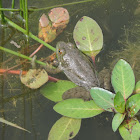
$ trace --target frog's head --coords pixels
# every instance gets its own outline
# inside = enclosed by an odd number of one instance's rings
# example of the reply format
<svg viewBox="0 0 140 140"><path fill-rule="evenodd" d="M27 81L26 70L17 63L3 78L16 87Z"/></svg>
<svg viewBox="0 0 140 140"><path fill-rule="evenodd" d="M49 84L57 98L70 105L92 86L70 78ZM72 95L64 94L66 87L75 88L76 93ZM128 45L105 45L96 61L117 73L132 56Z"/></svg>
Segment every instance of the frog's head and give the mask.
<svg viewBox="0 0 140 140"><path fill-rule="evenodd" d="M69 53L70 49L73 48L73 44L71 43L66 43L62 41L61 41L57 43L56 48L56 53L58 61L63 63L64 59L63 58L65 54Z"/></svg>

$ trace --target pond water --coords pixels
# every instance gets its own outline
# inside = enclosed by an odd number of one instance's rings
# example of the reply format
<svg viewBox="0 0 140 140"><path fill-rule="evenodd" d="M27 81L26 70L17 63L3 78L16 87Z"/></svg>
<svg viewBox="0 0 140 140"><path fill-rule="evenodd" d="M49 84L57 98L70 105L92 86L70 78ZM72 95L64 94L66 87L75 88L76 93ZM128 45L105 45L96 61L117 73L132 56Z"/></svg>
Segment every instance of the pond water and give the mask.
<svg viewBox="0 0 140 140"><path fill-rule="evenodd" d="M70 15L70 21L66 29L50 44L54 47L58 41L70 42L74 43L73 37L72 33L75 25L79 19L83 16L88 16L94 19L100 26L103 32L104 38L104 45L103 49L97 57L96 62L97 70L101 71L104 67L112 69L115 64L119 58L123 58L130 63L133 67L136 77L137 82L140 78L140 62L139 58L140 52L140 42L139 38L140 34L140 21L140 1L134 0L96 0L94 1L76 5L62 6L67 9ZM5 74L0 74L0 117L4 117L8 121L15 123L24 128L30 131L31 133L26 132L4 124L0 123L0 140L44 140L48 138L49 131L53 125L61 116L52 109L55 103L49 100L42 95L39 90L32 90L26 87L20 82L19 75ZM114 133L111 126L113 115L114 114L105 112L95 117L88 119L83 119L81 128L77 136L72 140L93 140L91 139L98 140L120 140L122 139L118 131ZM22 33L15 31L15 29L8 27L4 28L0 27L0 45L7 48L17 51L21 51L13 45L9 42L12 40L16 42L23 47L27 46L25 37ZM20 59L9 54L5 52L0 51L0 64L1 68L9 68L18 64ZM34 35L38 35L38 23L40 16L44 13L48 13L49 10L43 10L30 13L29 18L29 29ZM46 0L30 0L28 3L30 7L35 7L39 8L62 4L70 2L69 0L52 0L54 1ZM45 47L38 53L37 57L38 59L43 58L51 54L53 52ZM3 3L3 7L10 8L11 4L8 0L4 0ZM30 54L38 46L36 45L35 48L24 49L24 53ZM60 79L67 79L63 73L58 74L53 76ZM30 45L29 46L33 45L37 43L37 42L31 39L29 41ZM16 1L16 9L19 5L19 1ZM71 0L71 2L75 2L77 0ZM19 69L22 67L18 67L14 69ZM4 12L8 15L10 13Z"/></svg>

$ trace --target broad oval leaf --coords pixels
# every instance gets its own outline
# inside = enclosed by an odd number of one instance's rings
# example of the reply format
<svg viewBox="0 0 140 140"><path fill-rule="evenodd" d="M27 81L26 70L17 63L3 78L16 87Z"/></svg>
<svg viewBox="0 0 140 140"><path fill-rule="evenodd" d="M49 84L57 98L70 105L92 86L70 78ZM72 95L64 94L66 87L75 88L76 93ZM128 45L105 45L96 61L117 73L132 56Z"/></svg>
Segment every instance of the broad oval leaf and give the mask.
<svg viewBox="0 0 140 140"><path fill-rule="evenodd" d="M125 117L125 114L118 113L116 114L115 115L112 121L112 128L114 132L115 132L123 121Z"/></svg>
<svg viewBox="0 0 140 140"><path fill-rule="evenodd" d="M78 48L80 50L84 53L88 55L89 56L94 56L94 57L99 53L102 48L103 44L103 36L101 28L99 26L96 21L89 17L85 16L83 16L77 23L74 29L73 36L73 37Z"/></svg>
<svg viewBox="0 0 140 140"><path fill-rule="evenodd" d="M134 89L135 83L135 79L133 71L131 67L125 60L121 59L120 59L115 66L112 72L112 74L111 81L114 89L116 93L119 92L121 92L122 96L123 94L124 99L127 99L132 93Z"/></svg>
<svg viewBox="0 0 140 140"><path fill-rule="evenodd" d="M131 96L128 100L126 104L126 109L128 112L129 117L133 117L140 109L140 94L136 94L136 95Z"/></svg>
<svg viewBox="0 0 140 140"><path fill-rule="evenodd" d="M67 140L71 139L75 137L79 131L81 126L81 119L76 119L65 117L61 117L60 119L56 121L56 122L51 129L49 133L48 140Z"/></svg>
<svg viewBox="0 0 140 140"><path fill-rule="evenodd" d="M48 83L45 87L41 88L40 93L41 91L41 94L50 100L54 101L55 102L61 101L62 100L62 96L64 92L68 90L77 86L77 84L76 86L73 82L65 80L59 80L59 81L55 83L53 82Z"/></svg>
<svg viewBox="0 0 140 140"><path fill-rule="evenodd" d="M140 136L140 125L138 120L133 118L132 119L124 121L123 124L120 125L119 130L120 134L124 140L139 140Z"/></svg>
<svg viewBox="0 0 140 140"><path fill-rule="evenodd" d="M114 96L116 95L111 92L101 88L95 87L93 88L91 88L90 92L91 96L97 105L107 111L108 111L112 112L114 108Z"/></svg>
<svg viewBox="0 0 140 140"><path fill-rule="evenodd" d="M60 102L55 105L53 109L60 114L68 117L77 118L89 118L97 115L103 112L104 110L99 107L95 104L93 100L87 101L85 101L81 99L76 98L78 99L68 99Z"/></svg>
<svg viewBox="0 0 140 140"><path fill-rule="evenodd" d="M117 112L122 113L124 113L125 109L125 101L121 93L119 92L117 92L114 98L114 106Z"/></svg>
<svg viewBox="0 0 140 140"><path fill-rule="evenodd" d="M136 84L134 91L135 94L140 93L140 82L139 80Z"/></svg>

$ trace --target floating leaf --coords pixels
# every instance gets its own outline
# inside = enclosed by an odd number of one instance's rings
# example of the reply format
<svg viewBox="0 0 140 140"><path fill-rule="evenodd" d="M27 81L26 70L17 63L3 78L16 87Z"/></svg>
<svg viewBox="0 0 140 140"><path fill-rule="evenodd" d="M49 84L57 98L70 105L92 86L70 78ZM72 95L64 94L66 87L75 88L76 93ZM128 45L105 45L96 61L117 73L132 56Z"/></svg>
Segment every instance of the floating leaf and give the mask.
<svg viewBox="0 0 140 140"><path fill-rule="evenodd" d="M48 17L44 14L40 17L39 22L41 26L41 27L45 27L48 26L50 21L49 21Z"/></svg>
<svg viewBox="0 0 140 140"><path fill-rule="evenodd" d="M136 84L134 91L134 93L137 93L135 94L140 93L140 82L139 80Z"/></svg>
<svg viewBox="0 0 140 140"><path fill-rule="evenodd" d="M125 117L125 114L122 114L119 113L115 114L115 115L112 121L112 128L114 132L115 132L123 121Z"/></svg>
<svg viewBox="0 0 140 140"><path fill-rule="evenodd" d="M81 126L81 119L76 119L65 117L60 118L57 122L56 120L56 122L51 129L49 133L49 135L48 140L69 140L75 137L79 131Z"/></svg>
<svg viewBox="0 0 140 140"><path fill-rule="evenodd" d="M56 8L51 9L48 15L49 17L49 19L48 18L45 14L42 15L39 21L39 30L38 37L48 43L53 41L66 27L69 21L69 15L68 11L64 8L60 7ZM50 19L50 22L49 20Z"/></svg>
<svg viewBox="0 0 140 140"><path fill-rule="evenodd" d="M121 93L119 92L117 92L114 98L114 106L117 111L121 113L124 113L125 109L125 101Z"/></svg>
<svg viewBox="0 0 140 140"><path fill-rule="evenodd" d="M116 95L111 92L101 88L95 87L96 88L91 88L90 92L91 96L97 105L105 110L112 112L114 108L114 96Z"/></svg>
<svg viewBox="0 0 140 140"><path fill-rule="evenodd" d="M16 124L10 122L2 118L0 118L0 122L4 123L13 127L26 131L30 133L31 132L21 127Z"/></svg>
<svg viewBox="0 0 140 140"><path fill-rule="evenodd" d="M61 25L61 29L63 27L64 29L67 24L68 24L69 20L69 14L67 10L67 9L60 7L56 7L58 8L54 8L50 10L49 14L48 14L50 19L52 22L52 26L56 28L57 27L58 28L59 26L59 29Z"/></svg>
<svg viewBox="0 0 140 140"><path fill-rule="evenodd" d="M45 87L41 88L40 92L47 98L50 100L51 100L55 102L61 101L62 100L62 96L64 92L72 88L76 87L76 85L70 81L64 80L59 80L59 81L55 83L53 82L48 83Z"/></svg>
<svg viewBox="0 0 140 140"><path fill-rule="evenodd" d="M95 104L93 100L87 101L85 101L81 99L69 99L62 101L58 103L54 106L54 110L60 114L68 117L77 118L87 118L95 116L103 112L104 110L99 107Z"/></svg>
<svg viewBox="0 0 140 140"><path fill-rule="evenodd" d="M80 51L81 49L81 51L89 56L94 56L94 57L99 53L102 48L103 44L103 36L101 28L99 26L96 21L89 17L85 16L81 18L77 23L74 29L73 36L74 39L77 46Z"/></svg>
<svg viewBox="0 0 140 140"><path fill-rule="evenodd" d="M48 76L47 72L43 69L30 69L25 75L21 75L20 78L21 82L27 86L28 87L34 89L36 89L40 87L48 81Z"/></svg>
<svg viewBox="0 0 140 140"><path fill-rule="evenodd" d="M121 135L124 140L139 140L140 136L140 125L138 120L133 118L132 119L124 121L123 124L120 125L119 130L119 131Z"/></svg>
<svg viewBox="0 0 140 140"><path fill-rule="evenodd" d="M132 93L134 89L135 83L135 79L133 71L131 67L125 60L121 59L120 59L115 66L112 73L111 81L114 89L116 93L119 92L121 93L125 100L126 99L132 94Z"/></svg>
<svg viewBox="0 0 140 140"><path fill-rule="evenodd" d="M133 117L140 109L140 94L138 94L131 96L127 101L126 105L126 109L128 112L129 117Z"/></svg>

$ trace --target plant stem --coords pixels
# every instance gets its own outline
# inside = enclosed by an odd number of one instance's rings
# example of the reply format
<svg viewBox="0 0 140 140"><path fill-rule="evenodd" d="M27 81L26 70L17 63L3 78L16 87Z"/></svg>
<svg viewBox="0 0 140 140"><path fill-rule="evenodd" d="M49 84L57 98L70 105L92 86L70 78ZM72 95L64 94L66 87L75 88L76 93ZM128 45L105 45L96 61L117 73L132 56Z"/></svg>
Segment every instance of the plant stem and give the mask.
<svg viewBox="0 0 140 140"><path fill-rule="evenodd" d="M37 11L49 9L57 7L67 6L72 5L84 3L94 1L96 0L83 0L85 1L80 1L76 2L68 3L57 5L55 5L48 7L36 9L29 9L29 11Z"/></svg>
<svg viewBox="0 0 140 140"><path fill-rule="evenodd" d="M5 17L3 11L0 11L1 21L3 25L5 22ZM0 8L2 8L2 0L0 0Z"/></svg>
<svg viewBox="0 0 140 140"><path fill-rule="evenodd" d="M12 0L12 9L14 9L15 5L15 0Z"/></svg>
<svg viewBox="0 0 140 140"><path fill-rule="evenodd" d="M30 37L35 40L42 44L48 48L55 52L57 50L55 48L45 42L34 35L30 32L29 33L29 37ZM26 34L26 30L25 30L10 20L9 19L5 17L5 19L9 25L10 25L23 33ZM0 17L1 19L1 15Z"/></svg>
<svg viewBox="0 0 140 140"><path fill-rule="evenodd" d="M22 0L22 4L23 14L24 19L26 19L26 15L25 12L26 14L25 7L25 0Z"/></svg>
<svg viewBox="0 0 140 140"><path fill-rule="evenodd" d="M5 48L1 46L0 45L0 49L7 52L17 56L31 61L33 59L27 56L16 52L9 49ZM36 60L35 61L35 62L41 65L44 65L45 67L46 63Z"/></svg>
<svg viewBox="0 0 140 140"><path fill-rule="evenodd" d="M23 17L23 9L22 4L23 6L22 1L23 0L20 0L20 16Z"/></svg>
<svg viewBox="0 0 140 140"><path fill-rule="evenodd" d="M25 24L26 30L27 33L25 34L29 35L29 31L28 20L28 0L25 0L25 22L26 20Z"/></svg>
<svg viewBox="0 0 140 140"><path fill-rule="evenodd" d="M4 8L0 8L0 11L20 11L20 9L16 9Z"/></svg>

